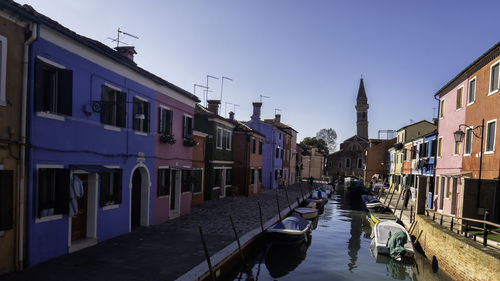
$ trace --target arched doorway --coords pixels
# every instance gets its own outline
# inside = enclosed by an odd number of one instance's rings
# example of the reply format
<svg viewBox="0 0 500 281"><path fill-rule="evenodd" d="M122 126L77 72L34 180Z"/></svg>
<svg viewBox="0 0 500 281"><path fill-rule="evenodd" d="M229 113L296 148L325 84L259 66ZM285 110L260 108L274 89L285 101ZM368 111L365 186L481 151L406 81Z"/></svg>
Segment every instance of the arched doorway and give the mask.
<svg viewBox="0 0 500 281"><path fill-rule="evenodd" d="M148 226L149 224L150 187L149 172L146 166L142 164L138 164L133 170L130 180L130 225L129 230L135 227L142 226Z"/></svg>

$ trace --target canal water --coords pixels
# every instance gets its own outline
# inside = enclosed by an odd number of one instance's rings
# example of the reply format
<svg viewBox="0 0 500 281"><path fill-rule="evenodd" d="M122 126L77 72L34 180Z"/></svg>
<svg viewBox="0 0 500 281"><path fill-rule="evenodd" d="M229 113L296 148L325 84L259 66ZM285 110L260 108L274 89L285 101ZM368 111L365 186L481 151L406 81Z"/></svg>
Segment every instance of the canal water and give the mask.
<svg viewBox="0 0 500 281"><path fill-rule="evenodd" d="M316 228L312 233L310 242L291 248L276 247L269 243L265 243L253 256L246 257L247 265L224 277L224 280L358 280L451 280L438 268L434 267L426 258L419 254L416 255L415 260L404 264L388 258L376 261L369 250L371 227L365 213L361 208L362 204L358 198L348 199L342 191L334 194L325 207L324 213L319 216Z"/></svg>

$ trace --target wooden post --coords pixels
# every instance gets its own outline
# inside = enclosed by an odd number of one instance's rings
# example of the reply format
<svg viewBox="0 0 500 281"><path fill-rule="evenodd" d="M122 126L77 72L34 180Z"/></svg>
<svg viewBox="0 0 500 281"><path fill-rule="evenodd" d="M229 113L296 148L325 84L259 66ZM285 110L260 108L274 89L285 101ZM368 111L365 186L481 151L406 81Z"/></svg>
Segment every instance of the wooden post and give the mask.
<svg viewBox="0 0 500 281"><path fill-rule="evenodd" d="M468 224L469 224L468 220L466 220L465 231L464 232L464 236L467 237L468 231Z"/></svg>
<svg viewBox="0 0 500 281"><path fill-rule="evenodd" d="M282 219L279 205L279 201L278 192L276 188L276 199L278 211L278 213L280 221L282 221Z"/></svg>
<svg viewBox="0 0 500 281"><path fill-rule="evenodd" d="M433 215L432 220L435 221L435 212L433 212Z"/></svg>
<svg viewBox="0 0 500 281"><path fill-rule="evenodd" d="M452 216L451 219L450 230L453 231L453 228L454 220Z"/></svg>
<svg viewBox="0 0 500 281"><path fill-rule="evenodd" d="M199 230L202 243L204 250L205 256L208 264L210 275L213 281L216 281L216 278L214 273L213 270L211 263L210 258L204 237L203 235L202 228L203 227L199 226Z"/></svg>
<svg viewBox="0 0 500 281"><path fill-rule="evenodd" d="M414 222L413 221L413 204L410 209L410 223Z"/></svg>
<svg viewBox="0 0 500 281"><path fill-rule="evenodd" d="M289 200L288 191L286 186L284 186L286 197L290 212L292 211L291 205Z"/></svg>
<svg viewBox="0 0 500 281"><path fill-rule="evenodd" d="M483 230L483 246L487 247L485 246L487 246L487 237L488 233L486 225L486 223L484 223Z"/></svg>
<svg viewBox="0 0 500 281"><path fill-rule="evenodd" d="M399 204L400 198L401 200L402 193L401 191L398 197L397 203L395 207L394 213L395 213ZM389 205L390 207L390 202ZM391 199L392 201L392 198Z"/></svg>
<svg viewBox="0 0 500 281"><path fill-rule="evenodd" d="M262 213L260 200L258 200L259 215L260 219L260 223L262 232L264 231L264 227L263 222Z"/></svg>
<svg viewBox="0 0 500 281"><path fill-rule="evenodd" d="M231 215L229 217L231 222L232 228L234 232L238 247L241 259L243 264L245 264L245 262L243 254L240 243L238 234L236 229Z"/></svg>
<svg viewBox="0 0 500 281"><path fill-rule="evenodd" d="M399 218L400 222L402 220L403 206L402 206Z"/></svg>
<svg viewBox="0 0 500 281"><path fill-rule="evenodd" d="M418 241L420 237L423 232L423 230L421 230L418 236L414 242L415 245Z"/></svg>
<svg viewBox="0 0 500 281"><path fill-rule="evenodd" d="M300 202L299 197L295 198L297 199L297 205L298 203L297 207L300 207Z"/></svg>
<svg viewBox="0 0 500 281"><path fill-rule="evenodd" d="M440 222L441 227L443 224L443 216L441 213Z"/></svg>

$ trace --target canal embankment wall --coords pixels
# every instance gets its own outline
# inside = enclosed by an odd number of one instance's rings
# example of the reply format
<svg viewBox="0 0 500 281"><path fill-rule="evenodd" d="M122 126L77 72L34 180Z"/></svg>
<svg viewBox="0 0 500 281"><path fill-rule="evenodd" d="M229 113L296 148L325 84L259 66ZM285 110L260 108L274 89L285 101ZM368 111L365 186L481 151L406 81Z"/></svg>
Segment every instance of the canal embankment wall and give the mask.
<svg viewBox="0 0 500 281"><path fill-rule="evenodd" d="M432 262L433 270L443 270L447 275L456 280L498 280L500 277L500 255L497 250L485 247L478 243L470 240L470 239L444 228L425 215L415 215L415 225L411 233L414 237L418 238L417 247L421 247L427 258Z"/></svg>

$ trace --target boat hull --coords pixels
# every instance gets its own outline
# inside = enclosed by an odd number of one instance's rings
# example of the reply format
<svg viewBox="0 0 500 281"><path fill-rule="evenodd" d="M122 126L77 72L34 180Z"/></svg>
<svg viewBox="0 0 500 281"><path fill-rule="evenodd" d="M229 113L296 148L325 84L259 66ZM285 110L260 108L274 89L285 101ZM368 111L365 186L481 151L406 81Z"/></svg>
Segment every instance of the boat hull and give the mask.
<svg viewBox="0 0 500 281"><path fill-rule="evenodd" d="M411 238L405 228L395 222L391 221L382 221L375 224L372 232L373 238L370 245L370 248L375 258L380 254L385 255L389 255L389 249L387 246L387 242L390 236L391 235L397 232L402 231L404 232L407 238L407 241L404 245L404 250L401 255L402 257L407 258L412 258L414 255L414 250Z"/></svg>

